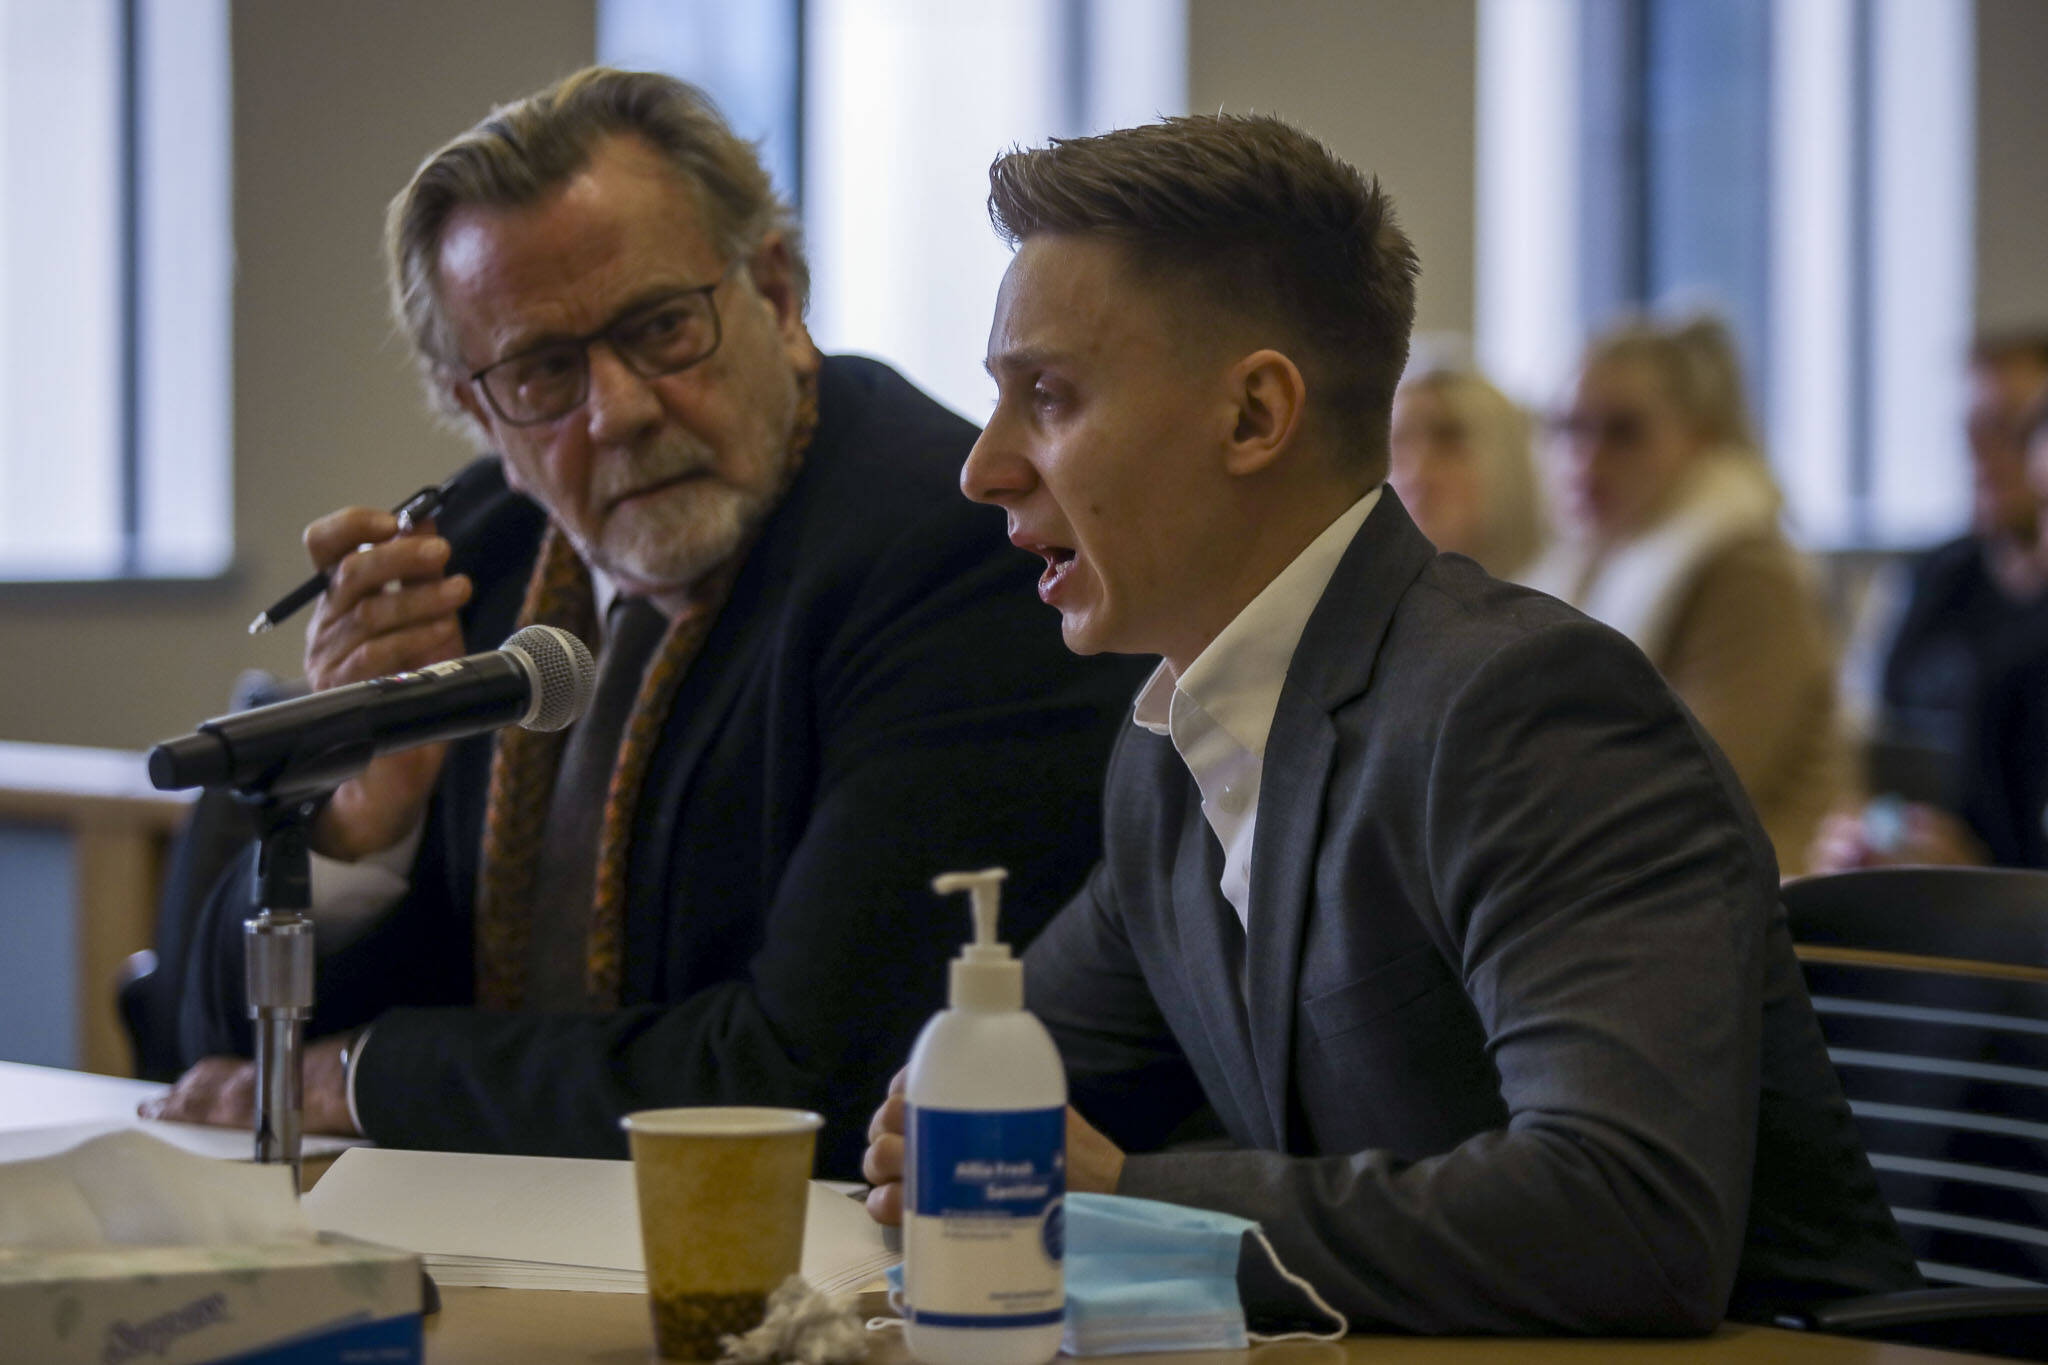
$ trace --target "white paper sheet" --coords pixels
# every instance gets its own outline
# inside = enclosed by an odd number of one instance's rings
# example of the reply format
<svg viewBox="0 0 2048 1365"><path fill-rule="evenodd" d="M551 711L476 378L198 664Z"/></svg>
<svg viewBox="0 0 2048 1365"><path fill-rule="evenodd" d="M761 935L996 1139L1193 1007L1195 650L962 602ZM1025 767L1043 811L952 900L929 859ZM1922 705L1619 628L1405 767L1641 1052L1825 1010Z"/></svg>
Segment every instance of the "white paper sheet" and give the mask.
<svg viewBox="0 0 2048 1365"><path fill-rule="evenodd" d="M420 1253L437 1281L446 1285L645 1292L645 1275L631 1162L420 1152L367 1148L344 1153L303 1199L315 1227ZM802 1272L814 1286L829 1294L878 1287L881 1272L898 1259L858 1202L826 1183L811 1183Z"/></svg>
<svg viewBox="0 0 2048 1365"><path fill-rule="evenodd" d="M158 1083L0 1061L0 1162L34 1159L58 1154L90 1139L117 1131L136 1130L195 1155L249 1162L253 1155L253 1135L247 1130L141 1119L135 1112L138 1104L163 1094L169 1087ZM366 1140L308 1134L302 1141L302 1156L328 1155L365 1144Z"/></svg>

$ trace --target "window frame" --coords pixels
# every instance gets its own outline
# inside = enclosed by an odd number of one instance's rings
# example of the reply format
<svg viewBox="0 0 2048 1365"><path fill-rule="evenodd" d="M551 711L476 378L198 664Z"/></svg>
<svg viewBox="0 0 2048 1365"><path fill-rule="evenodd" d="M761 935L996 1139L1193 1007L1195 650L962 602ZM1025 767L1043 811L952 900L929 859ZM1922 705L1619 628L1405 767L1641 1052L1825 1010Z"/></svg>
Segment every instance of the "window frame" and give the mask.
<svg viewBox="0 0 2048 1365"><path fill-rule="evenodd" d="M232 281L233 276L230 59L227 0L181 0L176 8L147 0L115 0L115 206L115 432L114 452L116 552L105 573L34 572L17 563L0 568L0 605L75 604L115 597L226 597L239 580L234 539ZM203 400L196 435L181 427L195 412L177 409L151 389L161 357L152 354L151 328L158 314L178 315L180 331L197 330L216 343L201 364L213 392ZM152 513L151 479L167 477L212 487L201 490L212 532L196 554L149 530L151 522L175 519L178 509L169 498ZM188 106L203 93L211 96L197 116L215 125L217 145L209 147L151 130L147 116L171 103ZM175 90L153 91L149 82L169 76L180 38L204 43L206 59L192 79L177 79ZM196 240L187 214L168 213L151 198L175 182L180 195L209 194ZM151 254L173 256L190 269L192 279L155 278L147 265ZM204 294L199 308L213 315L194 327L194 288ZM194 90L200 80L217 84L209 93ZM166 164L154 165L149 158L169 153Z"/></svg>

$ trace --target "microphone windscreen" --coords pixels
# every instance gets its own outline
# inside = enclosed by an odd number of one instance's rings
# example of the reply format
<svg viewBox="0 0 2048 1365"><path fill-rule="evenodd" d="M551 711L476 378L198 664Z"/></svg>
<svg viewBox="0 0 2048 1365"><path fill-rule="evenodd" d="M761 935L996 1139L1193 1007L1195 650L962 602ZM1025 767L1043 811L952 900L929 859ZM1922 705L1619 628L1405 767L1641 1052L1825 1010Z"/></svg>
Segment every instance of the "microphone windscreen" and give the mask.
<svg viewBox="0 0 2048 1365"><path fill-rule="evenodd" d="M524 729L546 731L561 730L582 715L588 706L593 692L596 672L593 657L584 642L566 630L544 625L530 625L511 635L502 648L519 653L532 662L538 681L530 719L521 723Z"/></svg>

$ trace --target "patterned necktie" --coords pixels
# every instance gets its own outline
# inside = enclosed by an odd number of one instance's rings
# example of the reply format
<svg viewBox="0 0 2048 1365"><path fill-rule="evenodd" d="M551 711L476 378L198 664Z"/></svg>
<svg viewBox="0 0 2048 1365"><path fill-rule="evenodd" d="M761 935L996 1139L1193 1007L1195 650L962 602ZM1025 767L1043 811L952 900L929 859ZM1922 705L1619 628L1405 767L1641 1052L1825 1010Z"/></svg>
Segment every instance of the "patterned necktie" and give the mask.
<svg viewBox="0 0 2048 1365"><path fill-rule="evenodd" d="M537 854L534 878L532 930L528 945L528 1006L542 1011L579 1011L596 1006L588 991L587 956L606 799L624 735L647 665L668 626L668 619L645 598L620 596L610 608L590 707L567 734Z"/></svg>
<svg viewBox="0 0 2048 1365"><path fill-rule="evenodd" d="M619 738L609 751L597 744L594 762L609 763L610 779L593 778L596 812L579 808L575 814L599 821L597 837L574 845L595 850L594 890L549 900L584 908L586 931L581 942L586 982L574 997L599 1010L617 1007L626 988L625 942L631 833L643 791L667 730L672 706L746 559L752 539L691 589L691 606L651 647ZM557 784L554 778L573 732L539 732L509 727L498 732L493 746L474 905L475 1003L488 1010L533 1008L527 977L537 955L532 945L539 863L561 836L550 820L558 795L586 791L582 783ZM565 536L552 524L543 536L518 623L555 625L588 639L598 631L589 572ZM784 478L794 480L819 422L815 376L801 378ZM567 962L558 946L541 955L553 971Z"/></svg>

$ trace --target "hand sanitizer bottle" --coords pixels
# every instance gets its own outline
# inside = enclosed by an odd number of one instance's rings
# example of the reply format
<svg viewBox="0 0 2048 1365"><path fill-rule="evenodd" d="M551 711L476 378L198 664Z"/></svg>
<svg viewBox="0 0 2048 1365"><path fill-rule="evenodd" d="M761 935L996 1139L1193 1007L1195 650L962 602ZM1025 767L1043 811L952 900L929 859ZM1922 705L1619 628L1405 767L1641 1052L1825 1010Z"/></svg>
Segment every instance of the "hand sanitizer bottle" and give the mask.
<svg viewBox="0 0 2048 1365"><path fill-rule="evenodd" d="M904 1312L906 1344L912 1356L928 1365L1041 1365L1058 1353L1063 1327L1062 1224L1066 1087L1060 1056L1044 1026L1023 1008L1023 966L995 936L1002 869L943 875L933 882L938 893L971 892L974 940L950 966L950 1007L930 1020L915 1044L909 1065L904 1235Z"/></svg>

